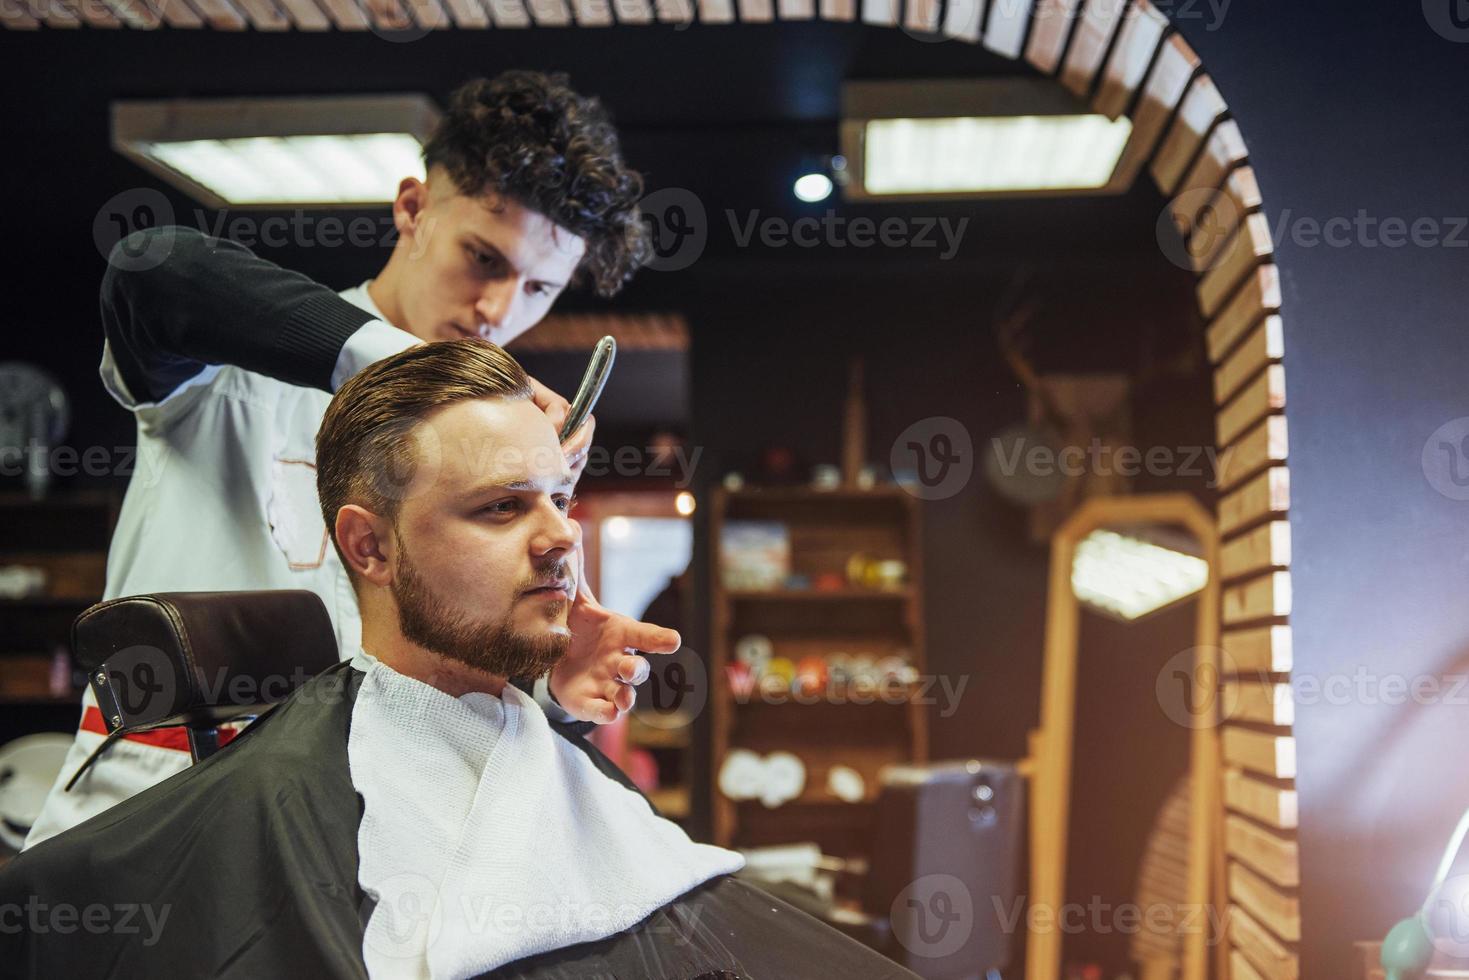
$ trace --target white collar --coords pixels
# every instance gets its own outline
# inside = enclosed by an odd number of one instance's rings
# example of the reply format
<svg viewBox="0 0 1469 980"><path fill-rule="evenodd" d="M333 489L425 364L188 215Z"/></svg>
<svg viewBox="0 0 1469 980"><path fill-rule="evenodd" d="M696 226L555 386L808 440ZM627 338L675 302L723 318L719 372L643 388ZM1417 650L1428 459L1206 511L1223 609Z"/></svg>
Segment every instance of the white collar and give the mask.
<svg viewBox="0 0 1469 980"><path fill-rule="evenodd" d="M358 285L341 291L338 295L372 315L377 319L391 324L371 297L368 287L376 280L369 278Z"/></svg>

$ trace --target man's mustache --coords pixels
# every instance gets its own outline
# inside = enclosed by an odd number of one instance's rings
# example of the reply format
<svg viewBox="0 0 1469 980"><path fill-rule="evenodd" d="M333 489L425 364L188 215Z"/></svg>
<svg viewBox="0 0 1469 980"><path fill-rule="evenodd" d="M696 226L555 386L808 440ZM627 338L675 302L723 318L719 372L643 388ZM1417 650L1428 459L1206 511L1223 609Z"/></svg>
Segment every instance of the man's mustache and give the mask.
<svg viewBox="0 0 1469 980"><path fill-rule="evenodd" d="M571 562L564 558L556 558L533 564L533 576L524 581L519 588L517 593L523 593L547 586L563 579L575 585Z"/></svg>

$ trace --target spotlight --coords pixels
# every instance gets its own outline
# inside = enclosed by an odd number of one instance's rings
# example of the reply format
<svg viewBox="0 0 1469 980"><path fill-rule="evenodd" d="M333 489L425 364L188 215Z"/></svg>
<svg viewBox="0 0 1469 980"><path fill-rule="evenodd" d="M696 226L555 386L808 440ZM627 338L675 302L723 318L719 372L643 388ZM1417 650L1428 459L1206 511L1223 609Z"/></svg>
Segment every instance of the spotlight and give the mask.
<svg viewBox="0 0 1469 980"><path fill-rule="evenodd" d="M808 173L795 180L794 189L795 196L802 201L810 203L826 199L832 193L833 183L828 176L818 173Z"/></svg>
<svg viewBox="0 0 1469 980"><path fill-rule="evenodd" d="M696 508L696 502L693 494L687 491L682 491L675 497L675 506L678 513L683 516L688 516L693 514Z"/></svg>

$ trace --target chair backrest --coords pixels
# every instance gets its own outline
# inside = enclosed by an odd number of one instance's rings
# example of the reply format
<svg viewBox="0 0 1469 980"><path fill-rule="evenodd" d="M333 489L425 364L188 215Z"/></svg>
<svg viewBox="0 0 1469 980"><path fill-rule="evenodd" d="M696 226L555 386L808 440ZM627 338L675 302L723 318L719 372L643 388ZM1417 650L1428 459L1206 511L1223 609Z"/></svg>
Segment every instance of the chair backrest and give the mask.
<svg viewBox="0 0 1469 980"><path fill-rule="evenodd" d="M265 706L282 700L309 678L339 661L336 634L326 610L317 594L302 590L146 594L115 599L90 607L72 625L72 650L86 673L110 732L131 732L179 724L199 733L208 733L230 718L259 713ZM209 751L194 751L197 759Z"/></svg>

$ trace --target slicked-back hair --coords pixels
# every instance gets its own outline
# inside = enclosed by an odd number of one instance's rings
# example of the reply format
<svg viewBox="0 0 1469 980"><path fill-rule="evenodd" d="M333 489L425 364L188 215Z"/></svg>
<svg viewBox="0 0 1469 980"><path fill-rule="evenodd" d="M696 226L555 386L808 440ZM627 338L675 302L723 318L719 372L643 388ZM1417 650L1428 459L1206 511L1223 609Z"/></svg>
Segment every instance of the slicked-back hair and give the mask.
<svg viewBox="0 0 1469 980"><path fill-rule="evenodd" d="M342 550L335 533L336 515L342 506L354 503L395 522L400 504L409 491L419 464L419 429L424 419L437 409L466 399L531 399L532 387L522 367L498 345L474 337L416 345L375 363L352 377L339 389L329 405L316 438L317 491L325 523L340 557Z"/></svg>

